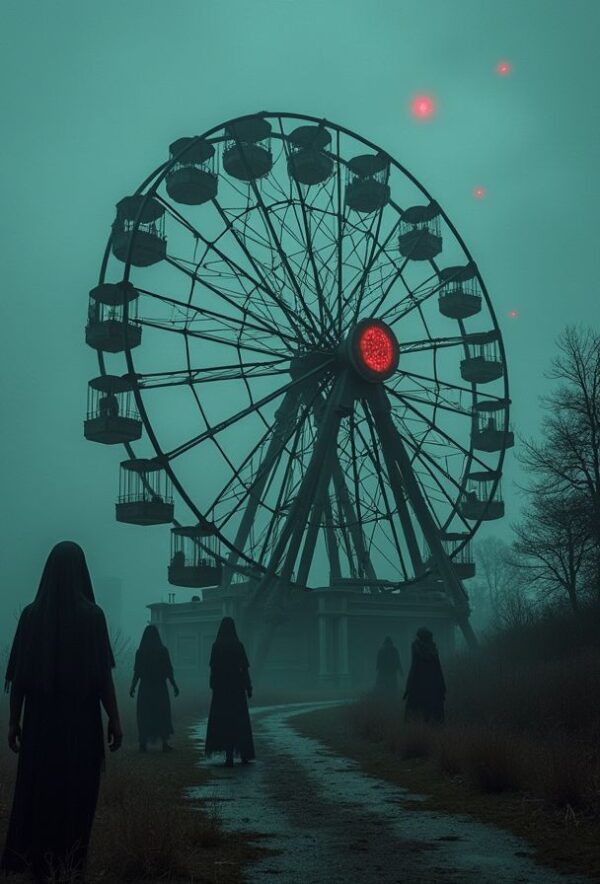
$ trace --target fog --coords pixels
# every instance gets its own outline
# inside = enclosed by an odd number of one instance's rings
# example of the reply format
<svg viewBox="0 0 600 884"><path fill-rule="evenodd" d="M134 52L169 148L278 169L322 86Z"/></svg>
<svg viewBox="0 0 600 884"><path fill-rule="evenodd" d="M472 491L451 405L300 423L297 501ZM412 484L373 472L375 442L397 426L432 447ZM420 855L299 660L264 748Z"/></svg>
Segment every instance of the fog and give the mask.
<svg viewBox="0 0 600 884"><path fill-rule="evenodd" d="M0 15L3 167L1 352L3 497L1 538L2 642L10 640L17 611L32 598L49 548L60 539L73 539L84 547L99 597L125 632L137 637L148 618L145 604L167 598L168 529L117 524L114 513L122 448L96 445L83 440L87 381L98 374L96 354L84 343L88 291L96 284L115 205L167 157L168 145L178 137L200 133L232 117L263 110L303 113L340 123L380 146L413 173L446 210L472 252L490 292L506 346L514 429L525 436L536 433L540 418L539 396L548 388L542 374L553 354L554 340L566 323L596 323L599 315L593 287L600 271L596 229L599 191L596 154L599 130L595 71L600 8L590 2L551 0L370 1L319 0L181 0L171 8L154 0L92 3L4 1ZM505 461L503 488L508 517L483 531L507 537L521 505L515 482L521 479L513 451ZM428 122L412 119L408 102L419 91L436 97L437 113ZM514 66L509 77L497 76L495 66L504 57ZM484 199L473 198L477 185L486 188Z"/></svg>

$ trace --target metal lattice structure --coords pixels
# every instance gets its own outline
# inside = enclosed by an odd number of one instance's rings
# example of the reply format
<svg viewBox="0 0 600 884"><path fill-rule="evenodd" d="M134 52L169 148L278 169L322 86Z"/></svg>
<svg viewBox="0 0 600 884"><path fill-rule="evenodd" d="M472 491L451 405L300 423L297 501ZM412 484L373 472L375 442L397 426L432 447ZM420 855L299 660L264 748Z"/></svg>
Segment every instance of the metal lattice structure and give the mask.
<svg viewBox="0 0 600 884"><path fill-rule="evenodd" d="M437 578L451 596L460 625L471 641L467 598L461 581L470 540L483 520L503 515L499 481L506 448L512 445L505 351L490 298L470 253L443 209L405 168L367 139L331 122L297 114L263 113L233 120L171 145L170 155L132 195L120 200L97 286L91 293L85 340L98 352L101 375L90 383L86 436L95 441L126 444L119 519L137 524L163 524L174 518L170 487L189 514L178 531L168 578L183 587L253 581L252 608L280 608L290 587L346 584L370 593L392 592Z"/></svg>

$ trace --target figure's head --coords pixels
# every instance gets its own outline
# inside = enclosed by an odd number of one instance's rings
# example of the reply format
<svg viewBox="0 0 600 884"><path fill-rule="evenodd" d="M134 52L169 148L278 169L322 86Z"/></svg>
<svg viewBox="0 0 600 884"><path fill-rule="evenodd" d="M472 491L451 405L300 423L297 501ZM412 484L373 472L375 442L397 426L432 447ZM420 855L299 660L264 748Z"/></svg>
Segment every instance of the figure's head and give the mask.
<svg viewBox="0 0 600 884"><path fill-rule="evenodd" d="M384 638L384 645L389 646L393 646L393 641L391 637L389 635Z"/></svg>
<svg viewBox="0 0 600 884"><path fill-rule="evenodd" d="M219 641L227 641L238 640L238 638L233 618L227 616L223 618L220 624L216 640Z"/></svg>
<svg viewBox="0 0 600 884"><path fill-rule="evenodd" d="M147 648L160 647L162 643L157 627L151 624L146 627L142 636L140 647Z"/></svg>
<svg viewBox="0 0 600 884"><path fill-rule="evenodd" d="M65 601L73 595L82 596L91 602L95 601L91 580L84 553L82 549L77 543L70 541L62 541L55 545L48 556L44 567L36 600L53 598Z"/></svg>
<svg viewBox="0 0 600 884"><path fill-rule="evenodd" d="M424 627L420 627L416 632L417 637L423 641L431 641L433 638L433 633L428 628Z"/></svg>

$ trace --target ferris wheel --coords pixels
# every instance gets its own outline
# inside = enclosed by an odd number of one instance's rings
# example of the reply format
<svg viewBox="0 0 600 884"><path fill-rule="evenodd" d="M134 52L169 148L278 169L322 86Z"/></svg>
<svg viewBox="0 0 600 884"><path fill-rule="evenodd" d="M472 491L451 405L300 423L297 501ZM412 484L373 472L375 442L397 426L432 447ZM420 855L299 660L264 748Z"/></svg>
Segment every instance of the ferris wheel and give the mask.
<svg viewBox="0 0 600 884"><path fill-rule="evenodd" d="M352 585L370 593L395 592L437 576L451 595L460 624L468 631L468 602L460 579L473 573L468 544L481 523L504 515L500 479L505 450L512 445L505 351L493 307L476 264L444 210L403 166L367 139L329 121L292 113L263 113L233 119L195 137L180 138L171 145L168 159L119 202L97 285L90 293L86 341L98 354L101 374L90 382L85 436L95 442L125 444L128 458L122 462L116 519L137 525L173 524L169 581L177 586L227 586L252 578L259 594L274 586Z"/></svg>

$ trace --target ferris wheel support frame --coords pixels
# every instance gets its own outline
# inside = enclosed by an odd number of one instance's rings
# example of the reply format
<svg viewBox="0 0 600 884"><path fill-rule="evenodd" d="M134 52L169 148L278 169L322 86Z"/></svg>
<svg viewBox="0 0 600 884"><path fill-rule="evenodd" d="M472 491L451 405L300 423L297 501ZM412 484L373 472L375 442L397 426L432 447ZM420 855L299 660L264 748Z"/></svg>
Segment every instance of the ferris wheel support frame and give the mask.
<svg viewBox="0 0 600 884"><path fill-rule="evenodd" d="M258 468L254 481L248 504L244 511L234 542L235 548L231 550L225 565L221 586L225 589L229 587L236 572L236 567L239 557L238 550L243 549L249 537L260 502L261 496L270 474L278 458L287 444L286 429L297 414L300 402L301 393L298 389L287 390L281 406L276 415L275 424L276 428L270 441L267 451Z"/></svg>
<svg viewBox="0 0 600 884"><path fill-rule="evenodd" d="M391 406L383 386L372 387L368 400L379 434L383 449L393 452L393 459L398 469L404 487L416 517L420 525L434 561L442 580L444 588L452 601L457 622L469 647L473 649L477 648L478 641L469 621L470 610L467 593L455 572L443 545L432 515L425 501L413 472L412 467L401 437L391 419Z"/></svg>

